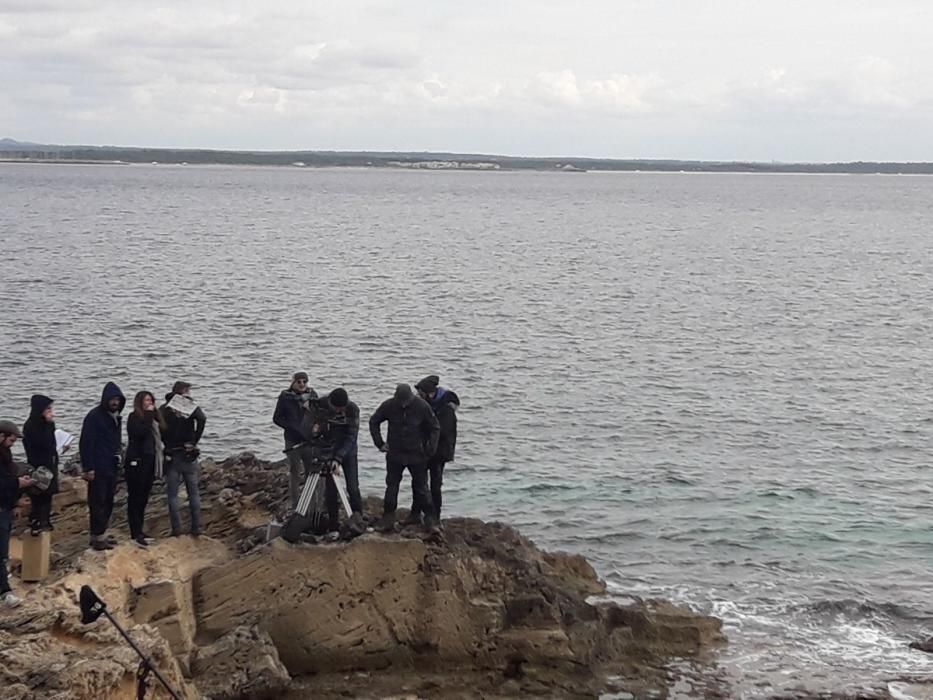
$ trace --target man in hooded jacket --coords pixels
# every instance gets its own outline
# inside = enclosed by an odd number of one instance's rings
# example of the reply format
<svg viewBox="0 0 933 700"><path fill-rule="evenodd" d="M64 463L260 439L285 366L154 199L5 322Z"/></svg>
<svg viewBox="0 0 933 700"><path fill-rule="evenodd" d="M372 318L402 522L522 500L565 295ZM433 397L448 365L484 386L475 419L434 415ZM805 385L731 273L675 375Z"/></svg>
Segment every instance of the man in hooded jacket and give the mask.
<svg viewBox="0 0 933 700"><path fill-rule="evenodd" d="M438 523L441 519L443 474L446 463L454 461L457 436L457 420L456 411L460 405L460 399L456 393L439 385L440 381L438 375L430 375L419 381L415 387L420 397L428 402L439 423L440 433L436 451L428 460L427 465L430 481L431 496ZM421 513L417 503L413 503L408 524L420 522Z"/></svg>
<svg viewBox="0 0 933 700"><path fill-rule="evenodd" d="M88 412L83 423L79 443L79 448L83 477L88 483L88 502L90 521L90 546L96 550L112 549L116 541L114 537L104 537L110 522L117 483L117 475L121 454L121 435L122 419L120 414L125 406L126 400L119 387L114 382L108 382L103 389L99 405Z"/></svg>
<svg viewBox="0 0 933 700"><path fill-rule="evenodd" d="M22 429L23 437L22 442L28 463L32 468L45 467L51 471L53 478L47 489L40 493L30 493L31 506L30 523L31 531L34 536L43 530L52 530L51 517L53 495L58 492L59 458L55 434L53 399L37 393L30 398L30 414Z"/></svg>
<svg viewBox="0 0 933 700"><path fill-rule="evenodd" d="M399 384L393 397L382 403L370 419L369 425L372 438L377 448L386 454L387 471L383 518L379 528L387 532L394 529L399 487L405 470L410 472L415 503L425 515L425 527L432 533L437 532L437 521L427 483L427 461L436 451L440 431L438 421L427 402L416 396L408 384ZM381 425L384 421L389 423L387 442L381 437Z"/></svg>

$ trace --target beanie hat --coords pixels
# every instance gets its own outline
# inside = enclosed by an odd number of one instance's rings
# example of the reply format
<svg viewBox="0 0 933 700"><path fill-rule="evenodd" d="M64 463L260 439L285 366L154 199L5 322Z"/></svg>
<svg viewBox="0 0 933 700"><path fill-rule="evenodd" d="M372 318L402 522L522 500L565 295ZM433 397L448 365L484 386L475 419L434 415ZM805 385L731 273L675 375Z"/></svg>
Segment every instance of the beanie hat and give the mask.
<svg viewBox="0 0 933 700"><path fill-rule="evenodd" d="M292 382L296 381L301 380L309 381L309 376L305 371L299 371L293 374Z"/></svg>
<svg viewBox="0 0 933 700"><path fill-rule="evenodd" d="M414 398L414 394L409 384L398 384L395 391L394 398L402 403L403 406L407 406Z"/></svg>
<svg viewBox="0 0 933 700"><path fill-rule="evenodd" d="M347 407L349 400L346 390L341 387L333 390L329 395L328 399L331 406L337 408Z"/></svg>
<svg viewBox="0 0 933 700"><path fill-rule="evenodd" d="M420 392L428 394L437 390L439 383L439 377L436 375L429 375L418 382L415 388Z"/></svg>
<svg viewBox="0 0 933 700"><path fill-rule="evenodd" d="M18 438L22 438L22 434L17 426L13 421L7 420L0 420L0 434L12 435Z"/></svg>

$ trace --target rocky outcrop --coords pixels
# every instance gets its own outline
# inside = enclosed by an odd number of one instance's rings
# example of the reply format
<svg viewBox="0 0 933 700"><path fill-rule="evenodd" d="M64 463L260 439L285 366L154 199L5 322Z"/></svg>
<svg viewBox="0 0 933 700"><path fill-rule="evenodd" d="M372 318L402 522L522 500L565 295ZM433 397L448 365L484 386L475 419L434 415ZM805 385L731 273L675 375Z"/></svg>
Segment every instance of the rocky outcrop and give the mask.
<svg viewBox="0 0 933 700"><path fill-rule="evenodd" d="M387 694L411 691L423 696L454 697L465 689L492 697L542 694L593 697L605 688L610 675L616 687L663 680L663 667L673 657L695 658L722 642L719 621L661 601L640 601L622 606L600 598L605 589L590 565L579 556L543 552L509 526L470 519L449 519L441 540L425 540L417 530L388 536L370 532L347 543L290 545L280 539L264 542L263 526L286 500L286 469L246 456L203 467L204 538L165 538L145 551L126 543L106 554L85 550L83 484L68 478L56 510L54 581L30 591L23 609L0 619L0 660L7 686L26 698L131 698L135 657L104 621L81 627L73 600L82 584L91 584L117 617L150 652L185 696L218 699L284 697L286 687L296 688L296 697ZM168 534L163 497L151 504L150 532Z"/></svg>

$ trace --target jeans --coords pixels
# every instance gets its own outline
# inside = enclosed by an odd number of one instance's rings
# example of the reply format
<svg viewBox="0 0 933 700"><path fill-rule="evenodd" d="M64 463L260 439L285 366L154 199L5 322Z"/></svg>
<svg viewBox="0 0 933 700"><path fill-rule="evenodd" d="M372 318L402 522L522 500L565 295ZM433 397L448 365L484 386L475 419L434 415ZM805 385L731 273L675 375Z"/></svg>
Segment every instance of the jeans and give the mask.
<svg viewBox="0 0 933 700"><path fill-rule="evenodd" d="M406 467L411 475L415 506L429 519L435 518L434 508L427 482L427 467L426 463L404 464L393 461L387 457L387 464L386 489L384 503L384 514L388 515L396 512L399 487Z"/></svg>
<svg viewBox="0 0 933 700"><path fill-rule="evenodd" d="M438 519L441 518L443 474L446 462L442 460L436 460L432 458L428 463L428 470L430 477L430 489L432 502ZM417 504L414 500L411 509L412 514L416 515L421 512Z"/></svg>
<svg viewBox="0 0 933 700"><path fill-rule="evenodd" d="M149 500L155 477L155 456L151 455L128 463L125 469L128 496L127 501L127 509L128 523L132 539L136 539L144 534L144 525L145 511Z"/></svg>
<svg viewBox="0 0 933 700"><path fill-rule="evenodd" d="M309 445L295 448L286 453L286 459L289 466L289 492L291 508L294 511L298 503L303 485L306 478L313 465L313 458L314 454L313 450Z"/></svg>
<svg viewBox="0 0 933 700"><path fill-rule="evenodd" d="M117 484L116 474L95 470L95 478L88 483L88 501L90 525L90 533L92 538L97 538L104 535L110 523Z"/></svg>
<svg viewBox="0 0 933 700"><path fill-rule="evenodd" d="M200 468L197 459L189 460L181 456L175 456L166 473L168 502L171 526L173 534L181 532L181 521L179 513L178 498L180 483L184 481L188 497L191 520L191 534L200 534L200 497L199 490Z"/></svg>
<svg viewBox="0 0 933 700"><path fill-rule="evenodd" d="M363 509L359 483L359 476L358 459L356 454L346 456L340 465L345 479L348 499L353 514L361 514ZM325 496L331 530L336 530L339 522L339 496L333 480L328 477L325 482Z"/></svg>
<svg viewBox="0 0 933 700"><path fill-rule="evenodd" d="M8 570L9 546L12 528L13 512L8 510L0 510L0 596L11 590L8 580Z"/></svg>

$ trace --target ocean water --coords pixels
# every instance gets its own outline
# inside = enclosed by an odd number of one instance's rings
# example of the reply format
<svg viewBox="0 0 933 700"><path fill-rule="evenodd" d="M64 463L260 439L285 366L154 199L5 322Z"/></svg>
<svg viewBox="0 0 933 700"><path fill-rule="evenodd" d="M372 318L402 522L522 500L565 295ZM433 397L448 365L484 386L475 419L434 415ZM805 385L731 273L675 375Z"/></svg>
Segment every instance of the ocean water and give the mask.
<svg viewBox="0 0 933 700"><path fill-rule="evenodd" d="M723 617L730 645L721 658L740 696L753 697L791 686L826 689L933 671L933 658L906 649L907 642L933 632L933 605L926 590L933 576L933 348L933 180L920 177L651 174L460 173L215 167L0 165L1 415L23 420L33 391L56 397L59 427L75 431L107 380L117 381L128 395L145 388L161 396L177 378L190 381L209 418L203 451L219 457L245 449L272 460L281 456L281 435L270 421L276 397L296 369L306 369L319 390L344 385L367 417L398 383L436 372L462 399L457 461L447 471L445 512L512 522L542 545L586 554L616 593L667 596ZM364 428L360 447L363 490L378 493L384 472Z"/></svg>

